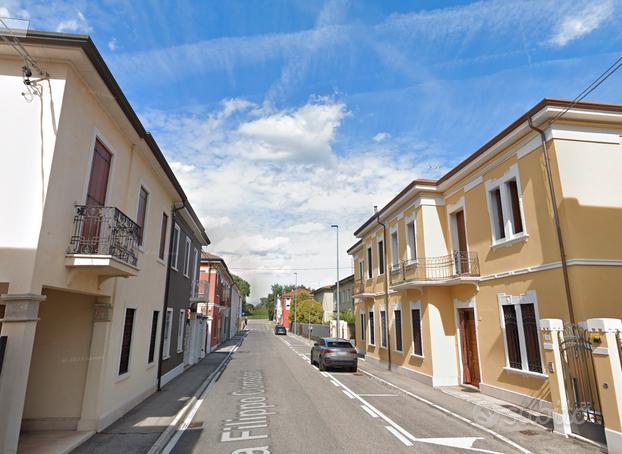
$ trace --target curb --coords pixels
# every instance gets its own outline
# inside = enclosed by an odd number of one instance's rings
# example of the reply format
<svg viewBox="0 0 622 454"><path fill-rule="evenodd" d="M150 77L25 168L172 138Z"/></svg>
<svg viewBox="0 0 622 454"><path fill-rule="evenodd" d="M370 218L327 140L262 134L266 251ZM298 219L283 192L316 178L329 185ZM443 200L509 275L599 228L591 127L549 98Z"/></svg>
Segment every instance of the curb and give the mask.
<svg viewBox="0 0 622 454"><path fill-rule="evenodd" d="M232 355L242 343L248 334L246 330L239 341L221 362L215 370L204 380L184 406L180 409L164 431L160 435L146 454L157 454L161 453L176 432L190 410L205 390L227 365Z"/></svg>

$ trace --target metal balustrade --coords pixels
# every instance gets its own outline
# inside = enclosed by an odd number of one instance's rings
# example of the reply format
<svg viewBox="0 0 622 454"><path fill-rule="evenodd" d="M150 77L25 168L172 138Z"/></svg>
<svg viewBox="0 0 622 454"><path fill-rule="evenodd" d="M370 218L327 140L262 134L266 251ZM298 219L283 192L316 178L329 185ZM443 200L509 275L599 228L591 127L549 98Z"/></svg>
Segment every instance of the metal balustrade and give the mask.
<svg viewBox="0 0 622 454"><path fill-rule="evenodd" d="M73 231L67 253L81 255L107 255L133 266L137 266L138 259L136 251L138 247L140 232L140 226L118 209L113 207L77 205L73 222Z"/></svg>

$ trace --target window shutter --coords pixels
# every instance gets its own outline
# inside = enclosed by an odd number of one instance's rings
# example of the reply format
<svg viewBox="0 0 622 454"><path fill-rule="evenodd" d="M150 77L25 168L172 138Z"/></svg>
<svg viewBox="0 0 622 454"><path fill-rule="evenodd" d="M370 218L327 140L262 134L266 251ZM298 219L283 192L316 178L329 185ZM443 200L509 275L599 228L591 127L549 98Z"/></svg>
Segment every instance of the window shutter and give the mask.
<svg viewBox="0 0 622 454"><path fill-rule="evenodd" d="M523 232L523 227L520 209L518 191L516 180L512 180L507 183L509 190L512 209L512 217L513 233L516 234Z"/></svg>
<svg viewBox="0 0 622 454"><path fill-rule="evenodd" d="M154 361L155 349L157 333L157 322L158 324L159 311L154 311L153 314L151 332L148 359L148 363L152 363Z"/></svg>
<svg viewBox="0 0 622 454"><path fill-rule="evenodd" d="M540 354L538 332L536 320L534 304L521 304L522 322L523 323L524 335L529 371L536 372L542 373L542 363Z"/></svg>
<svg viewBox="0 0 622 454"><path fill-rule="evenodd" d="M412 309L411 312L412 325L413 335L413 340L414 354L421 356L423 356L422 347L421 324L420 309Z"/></svg>
<svg viewBox="0 0 622 454"><path fill-rule="evenodd" d="M135 313L135 309L127 308L126 313L122 341L120 362L119 369L119 375L127 373L129 369L129 360L131 343L133 326Z"/></svg>
<svg viewBox="0 0 622 454"><path fill-rule="evenodd" d="M508 360L510 368L522 369L522 362L520 350L518 327L516 312L514 305L504 305L503 308L506 337L508 353Z"/></svg>

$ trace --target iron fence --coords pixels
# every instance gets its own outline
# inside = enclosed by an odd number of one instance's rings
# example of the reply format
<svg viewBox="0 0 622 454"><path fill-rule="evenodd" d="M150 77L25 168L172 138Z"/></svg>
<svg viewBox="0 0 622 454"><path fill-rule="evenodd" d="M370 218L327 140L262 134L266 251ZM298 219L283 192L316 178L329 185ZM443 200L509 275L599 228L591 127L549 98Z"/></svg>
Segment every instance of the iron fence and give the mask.
<svg viewBox="0 0 622 454"><path fill-rule="evenodd" d="M137 265L137 255L136 250L138 246L141 228L125 214L115 207L77 205L73 222L73 230L68 250L68 254L109 255L133 266Z"/></svg>
<svg viewBox="0 0 622 454"><path fill-rule="evenodd" d="M390 282L394 284L407 281L440 281L453 279L461 277L480 277L479 262L477 253L469 251L454 251L451 255L435 257L422 257L415 260L407 260L395 265L391 267Z"/></svg>

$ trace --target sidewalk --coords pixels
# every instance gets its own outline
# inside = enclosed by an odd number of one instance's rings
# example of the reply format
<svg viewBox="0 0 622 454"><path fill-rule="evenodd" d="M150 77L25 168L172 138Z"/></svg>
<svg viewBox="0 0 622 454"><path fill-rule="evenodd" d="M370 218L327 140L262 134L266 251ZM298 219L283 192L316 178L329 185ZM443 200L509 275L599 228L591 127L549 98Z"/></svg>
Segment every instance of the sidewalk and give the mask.
<svg viewBox="0 0 622 454"><path fill-rule="evenodd" d="M411 398L426 402L430 406L487 431L492 431L497 435L504 437L534 453L546 453L557 452L566 454L592 452L605 452L607 450L574 438L567 438L552 432L552 422L547 416L481 393L475 388L461 386L436 388L418 381L414 378L395 371L388 371L386 367L375 362L362 359L359 363L359 372L367 375L370 379L377 380L392 391L398 390L405 395L406 399ZM289 335L312 346L308 339L294 334ZM422 415L422 417L431 417L431 415Z"/></svg>
<svg viewBox="0 0 622 454"><path fill-rule="evenodd" d="M173 420L177 414L192 397L207 377L216 370L243 336L236 336L222 344L198 363L170 382L159 392L153 394L102 432L97 433L73 452L79 454L102 454L106 453L143 454L147 452Z"/></svg>

